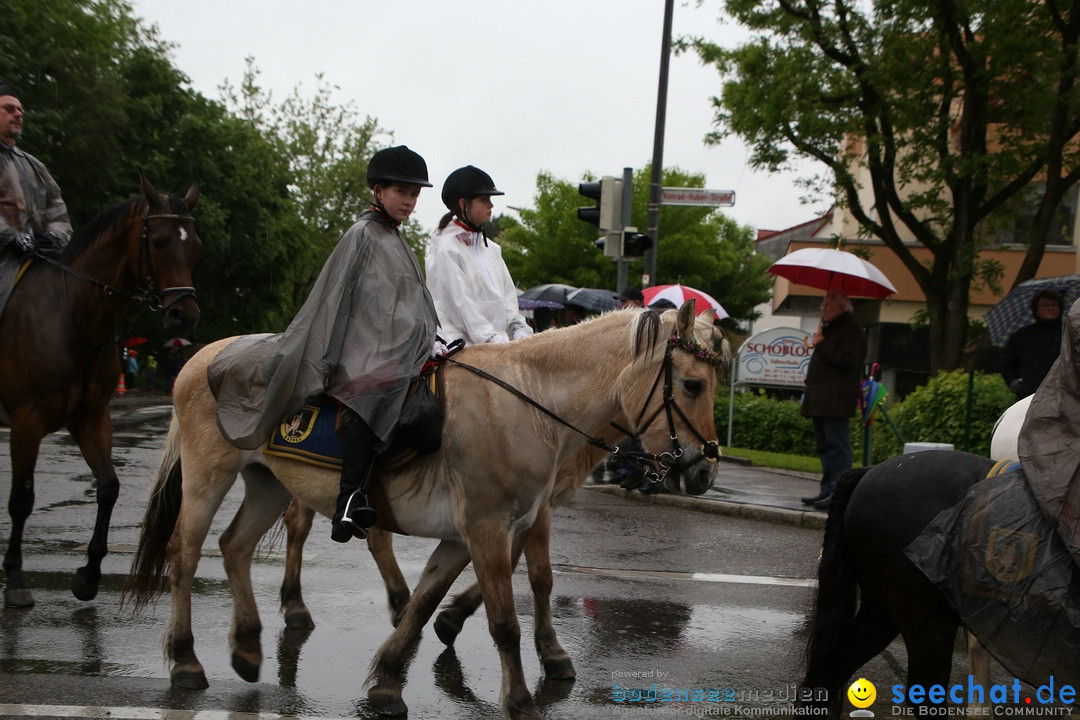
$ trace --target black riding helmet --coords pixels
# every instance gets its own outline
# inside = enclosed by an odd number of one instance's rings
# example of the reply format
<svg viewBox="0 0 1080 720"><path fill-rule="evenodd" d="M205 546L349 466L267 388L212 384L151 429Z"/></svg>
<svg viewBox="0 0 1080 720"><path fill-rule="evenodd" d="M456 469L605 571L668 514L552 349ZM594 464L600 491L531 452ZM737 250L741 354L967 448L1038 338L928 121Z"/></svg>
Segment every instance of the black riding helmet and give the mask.
<svg viewBox="0 0 1080 720"><path fill-rule="evenodd" d="M368 164L367 175L368 187L374 187L381 184L400 183L417 185L423 187L433 187L428 180L428 173L426 163L421 156L404 145L382 149L373 155Z"/></svg>
<svg viewBox="0 0 1080 720"><path fill-rule="evenodd" d="M449 209L450 213L458 217L474 231L480 232L481 228L474 224L467 215L467 211L458 206L458 201L463 199L467 202L476 197L504 195L505 193L496 189L493 181L487 173L473 166L469 165L455 170L449 175L444 183L441 195L444 205Z"/></svg>

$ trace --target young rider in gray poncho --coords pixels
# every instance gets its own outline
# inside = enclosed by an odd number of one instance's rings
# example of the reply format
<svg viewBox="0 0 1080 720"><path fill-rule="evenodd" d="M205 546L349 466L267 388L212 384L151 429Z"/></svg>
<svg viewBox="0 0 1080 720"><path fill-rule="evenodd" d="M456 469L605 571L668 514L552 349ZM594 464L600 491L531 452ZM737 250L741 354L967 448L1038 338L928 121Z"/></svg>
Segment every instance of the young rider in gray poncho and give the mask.
<svg viewBox="0 0 1080 720"><path fill-rule="evenodd" d="M299 409L307 399L325 393L346 408L338 433L344 447L340 492L332 526L332 539L343 543L354 537L364 538L377 517L367 500L367 482L377 454L385 449L399 417L411 379L415 378L435 345L437 317L415 255L397 228L412 212L421 187L430 187L425 160L404 145L378 151L369 162L367 179L376 199L345 234L325 263L312 291L288 328L281 335L256 336L230 344L209 367L208 378L218 400L218 423L223 433L235 446L251 449L261 446L283 418Z"/></svg>

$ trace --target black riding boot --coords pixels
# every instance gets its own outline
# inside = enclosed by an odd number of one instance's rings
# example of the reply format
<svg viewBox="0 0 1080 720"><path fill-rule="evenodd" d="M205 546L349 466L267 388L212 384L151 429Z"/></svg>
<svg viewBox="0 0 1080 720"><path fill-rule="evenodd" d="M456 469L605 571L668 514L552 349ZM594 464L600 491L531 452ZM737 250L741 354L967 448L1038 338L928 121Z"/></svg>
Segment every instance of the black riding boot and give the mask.
<svg viewBox="0 0 1080 720"><path fill-rule="evenodd" d="M369 505L366 493L373 465L378 453L376 449L379 441L360 417L350 410L345 410L337 434L343 446L343 453L339 494L332 522L332 539L337 542L347 542L353 537L366 538L368 529L378 521L376 511Z"/></svg>

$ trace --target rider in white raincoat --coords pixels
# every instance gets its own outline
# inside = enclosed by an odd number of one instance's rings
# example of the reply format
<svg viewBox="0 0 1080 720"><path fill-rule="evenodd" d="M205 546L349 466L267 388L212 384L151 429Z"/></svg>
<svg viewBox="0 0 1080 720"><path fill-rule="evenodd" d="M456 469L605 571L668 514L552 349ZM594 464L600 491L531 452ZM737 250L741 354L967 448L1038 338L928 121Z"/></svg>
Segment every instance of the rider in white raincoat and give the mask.
<svg viewBox="0 0 1080 720"><path fill-rule="evenodd" d="M426 261L427 284L441 322L441 336L448 342L463 339L467 344L501 343L531 335L532 330L518 310L517 292L497 244L486 237L482 227L493 215L491 197L505 194L496 189L489 175L476 167L467 166L456 170L447 177L442 190L442 199L450 212L444 216L435 235L431 238Z"/></svg>

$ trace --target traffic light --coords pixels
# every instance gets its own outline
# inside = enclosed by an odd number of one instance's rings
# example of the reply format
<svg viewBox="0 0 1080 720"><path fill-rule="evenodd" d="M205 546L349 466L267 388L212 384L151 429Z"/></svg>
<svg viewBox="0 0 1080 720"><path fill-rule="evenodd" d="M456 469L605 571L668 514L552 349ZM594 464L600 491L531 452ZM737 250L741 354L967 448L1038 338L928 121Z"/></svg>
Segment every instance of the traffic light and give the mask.
<svg viewBox="0 0 1080 720"><path fill-rule="evenodd" d="M624 228L622 235L622 257L643 257L646 251L652 247L652 238L647 234L638 232L637 228L632 227L628 228Z"/></svg>
<svg viewBox="0 0 1080 720"><path fill-rule="evenodd" d="M621 206L622 194L621 190L622 180L609 176L604 176L600 181L579 183L579 194L597 202L594 206L578 207L577 218L596 226L604 235L603 251L605 255L611 257L619 257L619 239L621 235Z"/></svg>

